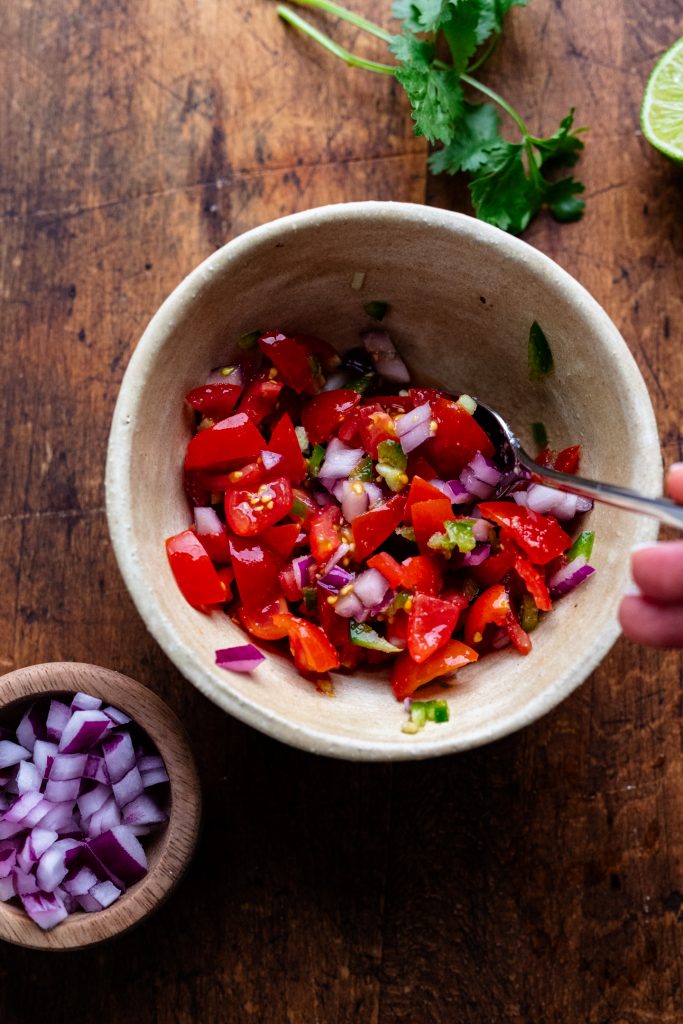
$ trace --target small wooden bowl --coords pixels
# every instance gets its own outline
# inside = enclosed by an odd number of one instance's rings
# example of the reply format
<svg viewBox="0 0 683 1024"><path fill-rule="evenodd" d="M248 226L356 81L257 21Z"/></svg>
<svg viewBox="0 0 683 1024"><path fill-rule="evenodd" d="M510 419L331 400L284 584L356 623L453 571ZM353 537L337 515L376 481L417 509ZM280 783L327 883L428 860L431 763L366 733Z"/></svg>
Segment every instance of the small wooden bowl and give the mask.
<svg viewBox="0 0 683 1024"><path fill-rule="evenodd" d="M31 948L55 951L77 949L107 940L135 925L165 901L188 867L197 842L201 813L201 791L194 758L183 728L176 716L158 696L140 683L113 670L82 663L56 662L25 667L0 677L0 723L14 722L22 704L46 696L84 692L99 698L129 715L145 733L163 759L169 776L168 824L161 832L151 834L144 844L149 866L148 873L109 907L96 913L75 912L51 931L43 931L19 907L0 902L0 939Z"/></svg>

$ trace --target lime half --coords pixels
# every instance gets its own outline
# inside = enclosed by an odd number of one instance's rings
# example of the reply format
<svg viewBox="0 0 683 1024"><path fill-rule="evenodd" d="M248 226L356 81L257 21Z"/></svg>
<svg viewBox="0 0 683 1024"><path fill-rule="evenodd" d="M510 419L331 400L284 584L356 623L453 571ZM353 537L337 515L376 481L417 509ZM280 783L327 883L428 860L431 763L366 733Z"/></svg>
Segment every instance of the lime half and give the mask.
<svg viewBox="0 0 683 1024"><path fill-rule="evenodd" d="M641 111L641 124L645 137L654 147L667 156L679 162L683 162L683 38L675 43L660 59L651 74L647 84Z"/></svg>

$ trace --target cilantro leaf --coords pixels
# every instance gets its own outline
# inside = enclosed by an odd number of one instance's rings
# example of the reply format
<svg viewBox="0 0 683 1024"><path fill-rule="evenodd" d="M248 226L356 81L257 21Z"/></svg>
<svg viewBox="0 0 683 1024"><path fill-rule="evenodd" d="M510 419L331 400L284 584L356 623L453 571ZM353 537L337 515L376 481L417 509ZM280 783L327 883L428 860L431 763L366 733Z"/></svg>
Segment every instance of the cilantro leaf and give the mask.
<svg viewBox="0 0 683 1024"><path fill-rule="evenodd" d="M584 192L584 185L572 177L568 177L555 182L547 183L544 199L553 217L558 221L563 223L577 221L582 215L585 208L585 200L577 198L577 193Z"/></svg>
<svg viewBox="0 0 683 1024"><path fill-rule="evenodd" d="M470 59L478 46L477 35L480 13L480 0L461 0L457 5L452 6L448 18L443 20L440 27L448 44L453 60L453 65L458 75L465 72Z"/></svg>
<svg viewBox="0 0 683 1024"><path fill-rule="evenodd" d="M490 103L472 104L464 102L463 115L457 126L457 132L449 144L431 154L428 165L434 174L445 172L453 174L459 171L476 171L489 159L485 147L499 138L498 132L500 119L496 110Z"/></svg>
<svg viewBox="0 0 683 1024"><path fill-rule="evenodd" d="M389 47L402 63L395 74L409 98L415 123L415 132L433 143L437 141L449 143L453 136L453 125L462 115L464 98L458 75L453 69L439 69L433 66L434 48L432 44L419 39L410 31L394 37Z"/></svg>
<svg viewBox="0 0 683 1024"><path fill-rule="evenodd" d="M451 7L457 4L458 0L395 0L392 6L392 12L394 17L402 21L404 29L414 32L435 32L449 16Z"/></svg>
<svg viewBox="0 0 683 1024"><path fill-rule="evenodd" d="M487 157L469 186L472 200L477 216L498 227L516 234L521 233L541 206L541 196L537 187L527 175L522 156L524 148L523 144L512 144L501 140L489 145L484 151Z"/></svg>
<svg viewBox="0 0 683 1024"><path fill-rule="evenodd" d="M574 114L574 107L567 116L562 119L558 132L546 139L531 139L534 145L541 155L541 165L545 170L553 167L572 166L576 163L585 144L578 137L577 131L572 133Z"/></svg>

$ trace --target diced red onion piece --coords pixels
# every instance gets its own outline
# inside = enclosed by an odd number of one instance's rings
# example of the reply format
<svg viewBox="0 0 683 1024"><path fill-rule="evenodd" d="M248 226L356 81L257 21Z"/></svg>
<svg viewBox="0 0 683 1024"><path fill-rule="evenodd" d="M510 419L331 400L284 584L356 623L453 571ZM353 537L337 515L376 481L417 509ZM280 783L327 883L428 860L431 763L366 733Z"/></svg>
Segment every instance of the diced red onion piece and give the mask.
<svg viewBox="0 0 683 1024"><path fill-rule="evenodd" d="M102 749L108 773L112 784L120 781L136 764L136 758L131 738L129 732L120 732L109 736L102 742Z"/></svg>
<svg viewBox="0 0 683 1024"><path fill-rule="evenodd" d="M168 816L156 803L151 797L143 793L123 808L123 823L130 826L135 825L151 825L164 823L168 820Z"/></svg>
<svg viewBox="0 0 683 1024"><path fill-rule="evenodd" d="M57 744L47 741L41 740L37 740L34 746L33 753L33 761L40 774L42 779L48 778L53 761L58 752Z"/></svg>
<svg viewBox="0 0 683 1024"><path fill-rule="evenodd" d="M110 724L109 716L98 710L84 710L74 712L64 729L59 744L59 751L65 753L78 753L88 751L99 741Z"/></svg>
<svg viewBox="0 0 683 1024"><path fill-rule="evenodd" d="M110 786L99 784L92 789L78 797L77 804L80 815L84 818L89 818L98 810L113 796L112 791Z"/></svg>
<svg viewBox="0 0 683 1024"><path fill-rule="evenodd" d="M89 866L84 865L70 870L63 883L63 888L71 895L75 897L87 893L93 886L98 884L98 878Z"/></svg>
<svg viewBox="0 0 683 1024"><path fill-rule="evenodd" d="M109 706L104 708L103 709L103 713L107 715L115 727L118 726L125 725L131 722L131 718L119 709L114 707Z"/></svg>
<svg viewBox="0 0 683 1024"><path fill-rule="evenodd" d="M49 930L53 928L68 916L68 912L62 901L52 893L36 893L27 894L22 896L22 904L27 915L43 930Z"/></svg>
<svg viewBox="0 0 683 1024"><path fill-rule="evenodd" d="M495 486L501 481L502 474L492 461L488 459L479 451L475 455L469 464L476 477L484 483Z"/></svg>
<svg viewBox="0 0 683 1024"><path fill-rule="evenodd" d="M544 485L531 483L526 492L526 507L542 514L551 514L562 520L572 519L577 513L577 497L572 494L566 493Z"/></svg>
<svg viewBox="0 0 683 1024"><path fill-rule="evenodd" d="M78 796L81 785L81 778L58 780L49 779L45 788L45 798L53 803L59 803L69 801L67 800L75 801Z"/></svg>
<svg viewBox="0 0 683 1024"><path fill-rule="evenodd" d="M338 389L343 388L352 380L352 374L346 370L342 370L333 374L329 377L321 390L325 392Z"/></svg>
<svg viewBox="0 0 683 1024"><path fill-rule="evenodd" d="M112 785L113 794L120 809L142 794L144 789L143 782L139 770L135 764L125 777Z"/></svg>
<svg viewBox="0 0 683 1024"><path fill-rule="evenodd" d="M321 571L321 577L323 577L333 569L348 553L350 549L350 545L346 542L342 542L330 558Z"/></svg>
<svg viewBox="0 0 683 1024"><path fill-rule="evenodd" d="M49 771L49 779L55 781L60 781L77 779L79 780L84 776L86 767L89 757L87 754L58 754L54 758Z"/></svg>
<svg viewBox="0 0 683 1024"><path fill-rule="evenodd" d="M72 832L76 828L76 823L73 815L74 801L69 801L52 805L48 801L44 801L42 805L36 809L40 812L44 812L39 819L41 827L47 829L55 830L61 835Z"/></svg>
<svg viewBox="0 0 683 1024"><path fill-rule="evenodd" d="M419 424L401 438L401 446L405 454L408 454L417 448L433 436L430 426L430 421L427 420Z"/></svg>
<svg viewBox="0 0 683 1024"><path fill-rule="evenodd" d="M569 592L595 572L594 568L587 564L584 556L579 556L558 570L548 581L548 586L553 597L559 597Z"/></svg>
<svg viewBox="0 0 683 1024"><path fill-rule="evenodd" d="M332 438L327 446L325 458L320 468L319 475L321 482L325 480L338 480L342 478L348 478L364 454L363 449L354 449L350 448L337 438Z"/></svg>
<svg viewBox="0 0 683 1024"><path fill-rule="evenodd" d="M364 603L352 592L338 599L334 606L335 613L342 617L347 618L358 618L365 610Z"/></svg>
<svg viewBox="0 0 683 1024"><path fill-rule="evenodd" d="M347 522L352 522L367 511L368 503L368 496L361 482L356 481L344 480L341 486L341 499L342 513Z"/></svg>
<svg viewBox="0 0 683 1024"><path fill-rule="evenodd" d="M40 774L34 763L25 759L19 765L16 777L17 790L20 795L31 791L39 791L42 781Z"/></svg>
<svg viewBox="0 0 683 1024"><path fill-rule="evenodd" d="M100 708L103 702L100 699L85 693L77 692L71 702L70 706L72 711L81 710L96 710Z"/></svg>
<svg viewBox="0 0 683 1024"><path fill-rule="evenodd" d="M33 751L36 740L46 738L45 725L45 716L41 714L41 710L37 704L33 704L28 709L23 716L16 730L16 737L20 744L28 750Z"/></svg>
<svg viewBox="0 0 683 1024"><path fill-rule="evenodd" d="M267 450L261 451L261 460L265 470L269 471L275 468L279 463L283 461L283 457L281 454Z"/></svg>
<svg viewBox="0 0 683 1024"><path fill-rule="evenodd" d="M222 534L226 531L224 525L213 507L198 506L193 509L196 534L200 537L210 535Z"/></svg>
<svg viewBox="0 0 683 1024"><path fill-rule="evenodd" d="M332 494L328 493L325 491L316 491L313 496L315 501L319 506L324 507L335 504L335 500ZM336 486L337 481L331 481L332 487ZM322 481L325 486L327 486L327 481Z"/></svg>
<svg viewBox="0 0 683 1024"><path fill-rule="evenodd" d="M476 541L486 543L490 540L493 528L490 523L482 518L477 518L472 528L474 537Z"/></svg>
<svg viewBox="0 0 683 1024"><path fill-rule="evenodd" d="M19 867L26 872L30 871L33 866L58 839L58 832L36 826L26 837L24 844L18 856Z"/></svg>
<svg viewBox="0 0 683 1024"><path fill-rule="evenodd" d="M516 491L512 492L511 496L516 503L517 504L522 507L527 507L527 491Z"/></svg>
<svg viewBox="0 0 683 1024"><path fill-rule="evenodd" d="M384 495L380 487L376 484L372 482L364 482L363 486L368 496L369 507L372 507L383 500Z"/></svg>
<svg viewBox="0 0 683 1024"><path fill-rule="evenodd" d="M265 660L265 656L252 644L238 645L228 648L216 650L215 655L216 665L222 668L244 673L253 672Z"/></svg>
<svg viewBox="0 0 683 1024"><path fill-rule="evenodd" d="M43 802L43 797L41 793L37 791L32 791L21 795L4 814L2 824L9 823L23 823L34 809Z"/></svg>
<svg viewBox="0 0 683 1024"><path fill-rule="evenodd" d="M467 489L461 481L453 479L455 480L449 480L447 483L452 495L452 503L457 505L469 503L472 499L472 497Z"/></svg>
<svg viewBox="0 0 683 1024"><path fill-rule="evenodd" d="M24 759L30 758L32 752L22 746L9 740L0 740L0 768L6 768L17 764Z"/></svg>
<svg viewBox="0 0 683 1024"><path fill-rule="evenodd" d="M576 497L576 505L577 513L581 513L589 511L593 508L593 502L591 499L578 495Z"/></svg>
<svg viewBox="0 0 683 1024"><path fill-rule="evenodd" d="M465 553L462 557L462 565L472 567L480 565L489 557L491 550L490 544L485 543L481 543L476 545L472 551Z"/></svg>
<svg viewBox="0 0 683 1024"><path fill-rule="evenodd" d="M13 872L11 872L7 877L0 877L0 902L6 902L14 898L16 894L15 890Z"/></svg>
<svg viewBox="0 0 683 1024"><path fill-rule="evenodd" d="M493 635L491 642L492 647L496 650L502 649L510 645L511 641L508 633L506 629L500 626Z"/></svg>
<svg viewBox="0 0 683 1024"><path fill-rule="evenodd" d="M410 382L410 374L405 364L397 352L387 332L371 331L364 334L362 338L365 349L370 355L375 365L377 372L389 382L403 384Z"/></svg>
<svg viewBox="0 0 683 1024"><path fill-rule="evenodd" d="M158 784L168 782L169 777L164 767L154 769L154 768L140 772L143 784L146 789Z"/></svg>
<svg viewBox="0 0 683 1024"><path fill-rule="evenodd" d="M14 849L7 849L0 852L0 879L4 879L8 877L14 868L17 861L17 851ZM30 870L30 865L29 864L24 870Z"/></svg>
<svg viewBox="0 0 683 1024"><path fill-rule="evenodd" d="M121 890L110 881L107 880L97 883L90 891L90 895L99 903L101 909L105 909L118 899L121 894Z"/></svg>
<svg viewBox="0 0 683 1024"><path fill-rule="evenodd" d="M158 755L146 755L142 754L137 759L137 767L141 772L151 769L164 768L164 762L162 757Z"/></svg>
<svg viewBox="0 0 683 1024"><path fill-rule="evenodd" d="M304 555L293 559L291 564L298 584L301 589L311 584L310 570L315 566L315 559L310 555Z"/></svg>
<svg viewBox="0 0 683 1024"><path fill-rule="evenodd" d="M469 493L471 495L480 500L488 498L493 494L494 488L490 485L480 480L469 465L462 470L460 477L460 481Z"/></svg>
<svg viewBox="0 0 683 1024"><path fill-rule="evenodd" d="M147 859L141 844L126 825L119 825L89 841L88 847L90 851L104 867L114 883L120 881L126 886L131 885L143 877L147 870Z"/></svg>
<svg viewBox="0 0 683 1024"><path fill-rule="evenodd" d="M395 596L394 590L388 589L383 597L377 605L372 606L369 610L369 617L372 618L384 611L392 602Z"/></svg>
<svg viewBox="0 0 683 1024"><path fill-rule="evenodd" d="M81 822L84 826L88 838L93 838L114 827L121 824L122 820L121 810L114 796L112 796L89 818Z"/></svg>
<svg viewBox="0 0 683 1024"><path fill-rule="evenodd" d="M372 608L380 603L389 588L389 584L385 577L376 569L372 568L363 572L356 578L353 589L353 593L363 604L367 608Z"/></svg>
<svg viewBox="0 0 683 1024"><path fill-rule="evenodd" d="M75 839L61 839L51 845L41 857L36 870L36 880L41 892L52 892L66 877L69 867L79 854L83 844Z"/></svg>
<svg viewBox="0 0 683 1024"><path fill-rule="evenodd" d="M48 740L55 742L60 740L63 730L71 716L71 710L67 704L51 699L46 722L47 736Z"/></svg>
<svg viewBox="0 0 683 1024"><path fill-rule="evenodd" d="M396 421L396 433L399 439L411 432L414 428L420 424L431 420L431 407L428 401L399 417Z"/></svg>

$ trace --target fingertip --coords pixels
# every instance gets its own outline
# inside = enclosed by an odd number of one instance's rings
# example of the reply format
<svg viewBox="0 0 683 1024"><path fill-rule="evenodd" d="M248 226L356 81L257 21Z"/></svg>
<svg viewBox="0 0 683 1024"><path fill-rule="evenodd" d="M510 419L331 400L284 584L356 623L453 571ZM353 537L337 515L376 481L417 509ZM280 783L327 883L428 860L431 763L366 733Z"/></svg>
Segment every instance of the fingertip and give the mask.
<svg viewBox="0 0 683 1024"><path fill-rule="evenodd" d="M667 471L666 480L667 491L674 501L683 505L683 462L676 462L671 465Z"/></svg>

